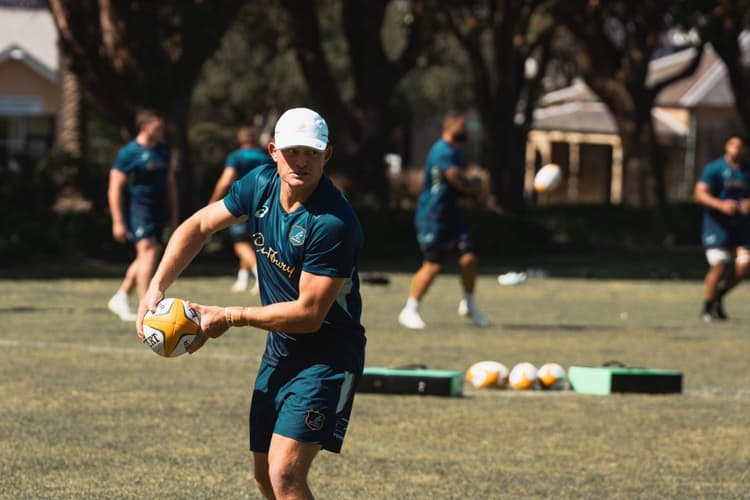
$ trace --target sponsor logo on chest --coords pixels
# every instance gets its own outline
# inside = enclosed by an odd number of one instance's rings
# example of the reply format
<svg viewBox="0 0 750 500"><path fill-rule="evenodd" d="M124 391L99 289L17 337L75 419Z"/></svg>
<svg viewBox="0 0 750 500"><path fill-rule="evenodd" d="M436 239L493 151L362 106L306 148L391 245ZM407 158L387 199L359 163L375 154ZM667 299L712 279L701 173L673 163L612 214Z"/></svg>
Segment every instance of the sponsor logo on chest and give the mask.
<svg viewBox="0 0 750 500"><path fill-rule="evenodd" d="M264 257L273 265L279 269L291 279L296 269L296 266L291 265L281 260L278 250L266 244L264 234L261 232L257 232L252 235L251 240L256 253Z"/></svg>

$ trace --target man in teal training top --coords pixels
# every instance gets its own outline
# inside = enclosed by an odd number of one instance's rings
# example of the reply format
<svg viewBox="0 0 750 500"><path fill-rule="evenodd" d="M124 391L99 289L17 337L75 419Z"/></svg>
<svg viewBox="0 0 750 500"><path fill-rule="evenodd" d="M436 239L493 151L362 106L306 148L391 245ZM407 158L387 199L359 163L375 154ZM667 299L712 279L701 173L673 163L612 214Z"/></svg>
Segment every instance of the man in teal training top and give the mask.
<svg viewBox="0 0 750 500"><path fill-rule="evenodd" d="M211 234L247 218L252 231L251 242L257 255L262 307L220 307L189 303L201 316L201 329L188 350L193 354L209 338L219 337L230 327L251 326L268 331L265 350L255 383L250 412L250 445L254 458L256 485L267 498L313 498L307 483L308 471L320 448L339 453L349 421L355 391L364 366L365 335L360 320L362 307L357 267L363 236L357 216L346 199L322 172L331 155L327 124L319 114L305 107L287 110L278 120L268 150L276 164L255 169L233 184L226 197L196 212L175 230L138 311L137 332L143 341L142 321L146 311L152 311Z"/></svg>

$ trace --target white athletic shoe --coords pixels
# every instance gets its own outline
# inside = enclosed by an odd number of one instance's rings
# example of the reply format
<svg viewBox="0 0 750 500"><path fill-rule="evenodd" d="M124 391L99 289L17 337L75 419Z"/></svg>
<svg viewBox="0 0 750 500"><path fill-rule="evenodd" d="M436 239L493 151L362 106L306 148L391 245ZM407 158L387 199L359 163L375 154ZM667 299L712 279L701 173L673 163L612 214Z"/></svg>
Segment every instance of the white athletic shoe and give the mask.
<svg viewBox="0 0 750 500"><path fill-rule="evenodd" d="M127 296L116 294L108 301L108 309L116 315L120 317L121 320L126 321L135 321L137 316L130 309L130 307Z"/></svg>
<svg viewBox="0 0 750 500"><path fill-rule="evenodd" d="M415 329L420 330L425 328L426 326L420 315L418 311L406 308L402 309L398 317L399 323L406 327L410 329Z"/></svg>
<svg viewBox="0 0 750 500"><path fill-rule="evenodd" d="M231 288L232 292L243 292L247 290L248 286L248 282L245 280L246 281L241 280L237 280L232 286Z"/></svg>
<svg viewBox="0 0 750 500"><path fill-rule="evenodd" d="M486 327L490 325L490 322L474 307L469 307L466 299L462 299L459 303L458 308L458 314L465 317L469 317L476 325L482 327Z"/></svg>

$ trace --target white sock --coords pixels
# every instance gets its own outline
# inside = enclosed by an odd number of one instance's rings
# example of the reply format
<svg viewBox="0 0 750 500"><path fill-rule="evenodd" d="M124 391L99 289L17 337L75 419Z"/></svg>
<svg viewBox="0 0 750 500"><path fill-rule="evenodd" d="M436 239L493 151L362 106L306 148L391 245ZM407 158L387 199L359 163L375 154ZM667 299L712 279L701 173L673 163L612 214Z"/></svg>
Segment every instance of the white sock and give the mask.
<svg viewBox="0 0 750 500"><path fill-rule="evenodd" d="M419 307L419 301L413 297L409 297L406 303L405 308L411 311L418 311Z"/></svg>
<svg viewBox="0 0 750 500"><path fill-rule="evenodd" d="M242 282L247 282L249 275L249 271L241 268L238 272L237 277L237 281Z"/></svg>
<svg viewBox="0 0 750 500"><path fill-rule="evenodd" d="M255 279L257 280L258 275L257 272L257 265L254 265L251 269L251 271Z"/></svg>

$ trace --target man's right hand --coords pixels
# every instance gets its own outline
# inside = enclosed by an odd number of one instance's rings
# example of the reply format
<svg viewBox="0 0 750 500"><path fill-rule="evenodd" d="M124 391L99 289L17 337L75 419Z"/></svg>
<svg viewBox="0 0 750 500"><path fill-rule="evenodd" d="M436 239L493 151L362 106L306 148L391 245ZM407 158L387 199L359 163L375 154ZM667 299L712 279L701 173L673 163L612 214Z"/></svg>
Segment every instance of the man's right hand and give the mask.
<svg viewBox="0 0 750 500"><path fill-rule="evenodd" d="M153 286L150 286L146 293L142 298L139 304L136 321L136 331L141 341L145 341L145 336L143 330L143 320L147 312L155 312L158 304L165 296L165 292Z"/></svg>
<svg viewBox="0 0 750 500"><path fill-rule="evenodd" d="M123 243L127 243L127 228L125 224L121 222L119 223L113 221L112 227L112 231L113 239L118 242Z"/></svg>
<svg viewBox="0 0 750 500"><path fill-rule="evenodd" d="M732 199L727 199L723 200L720 200L717 207L719 211L727 215L732 216L738 211L739 205L737 201Z"/></svg>

